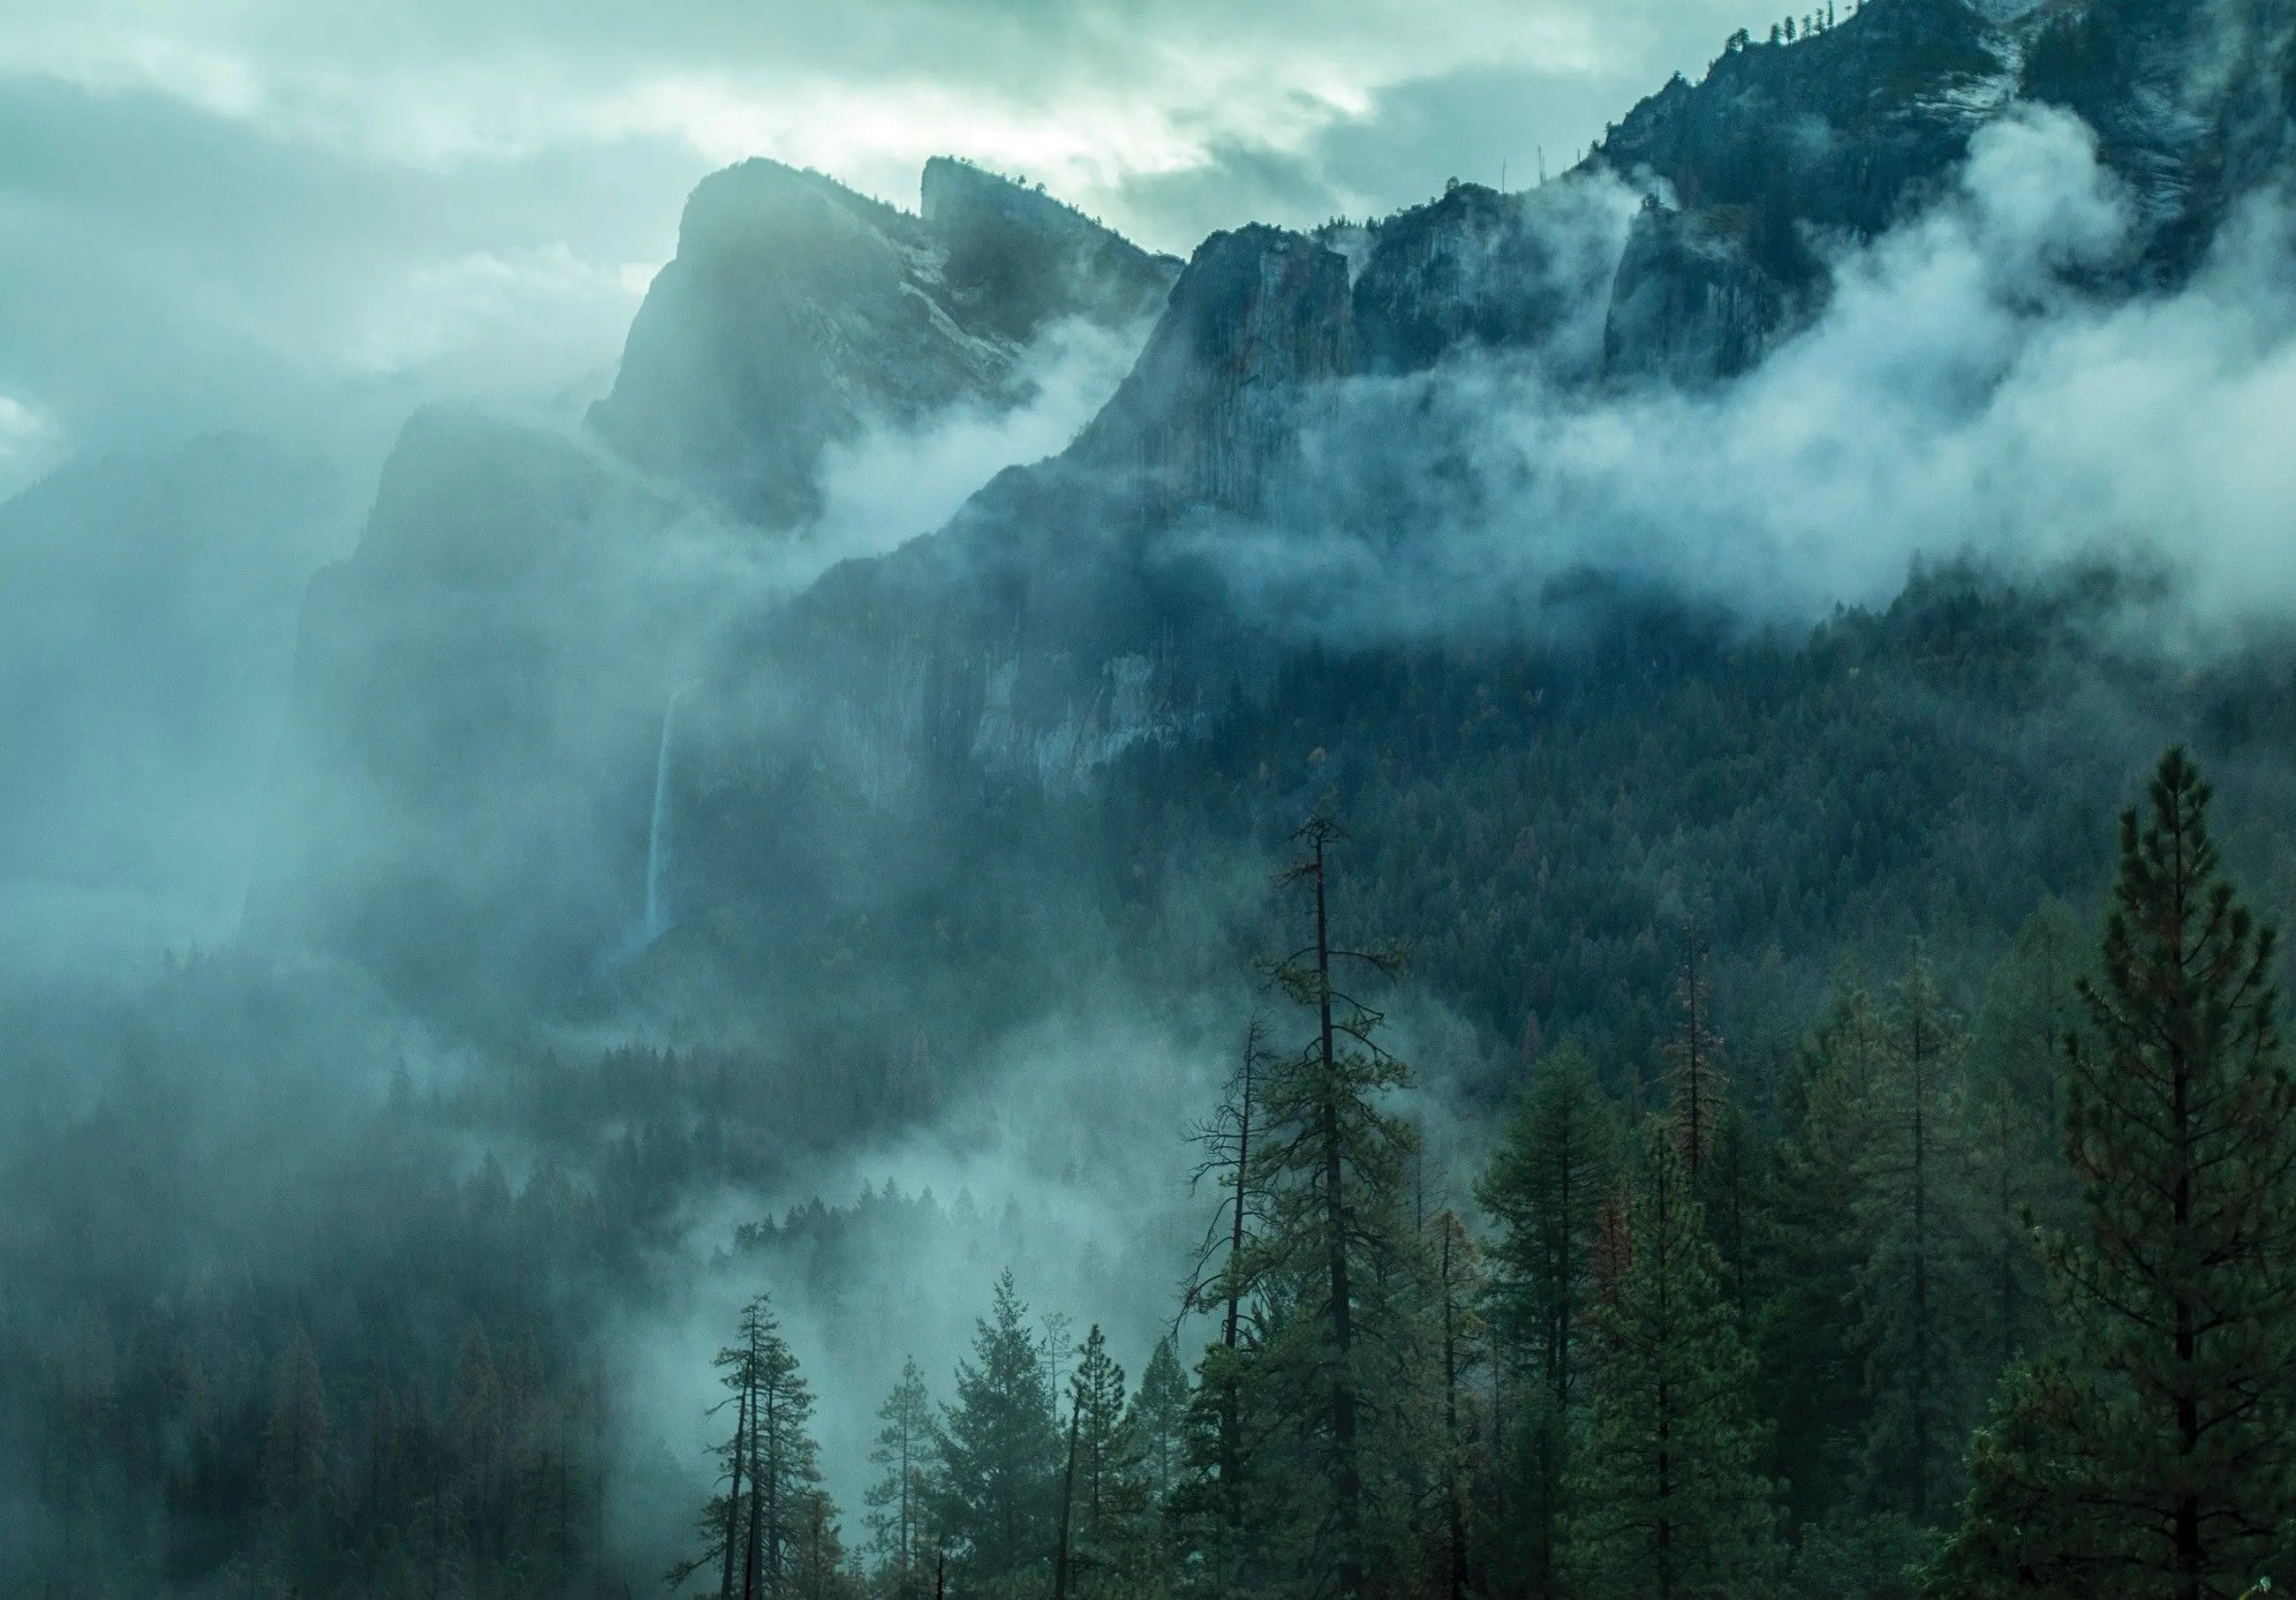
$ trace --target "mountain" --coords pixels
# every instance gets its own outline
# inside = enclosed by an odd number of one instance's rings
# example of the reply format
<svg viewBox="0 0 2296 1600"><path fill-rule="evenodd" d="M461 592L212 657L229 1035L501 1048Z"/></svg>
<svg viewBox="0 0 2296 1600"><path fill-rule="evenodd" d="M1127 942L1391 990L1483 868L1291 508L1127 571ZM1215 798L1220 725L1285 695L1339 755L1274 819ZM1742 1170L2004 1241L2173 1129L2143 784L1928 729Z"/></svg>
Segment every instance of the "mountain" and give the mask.
<svg viewBox="0 0 2296 1600"><path fill-rule="evenodd" d="M1027 398L1022 354L1048 325L1068 317L1122 329L1158 309L1179 264L1145 252L1052 198L961 161L937 158L923 170L921 211L912 214L861 195L822 176L755 159L706 178L685 208L676 256L657 276L635 319L614 388L589 414L594 431L634 464L681 483L745 520L777 529L804 522L822 509L816 472L823 449L873 426L911 427L959 405L1002 409Z"/></svg>
<svg viewBox="0 0 2296 1600"><path fill-rule="evenodd" d="M1612 127L1586 162L1661 198L1636 219L1612 294L1607 356L1614 371L1699 381L1745 371L1824 299L1828 253L1844 242L1869 241L1935 199L1979 128L2024 106L2071 110L2095 132L2103 162L2136 194L2141 230L2121 288L2172 283L2194 269L2236 199L2285 174L2296 97L2296 36L2285 9L2258 0L1872 0L1834 25L1787 42L1735 35L1697 86L1678 77Z"/></svg>
<svg viewBox="0 0 2296 1600"><path fill-rule="evenodd" d="M659 275L636 319L617 383L577 439L449 407L419 413L396 441L356 551L311 582L294 663L294 711L265 804L265 843L250 899L250 926L270 936L460 961L475 942L508 970L565 983L636 921L655 757L671 694L701 669L719 636L784 586L757 528L787 535L771 548L804 569L824 449L875 429L907 430L956 413L992 419L1032 398L1031 353L1072 320L1133 338L1168 290L1178 263L1144 252L1057 201L960 161L936 160L924 171L922 213L905 213L812 174L753 160L705 179L685 209L676 258Z"/></svg>
<svg viewBox="0 0 2296 1600"><path fill-rule="evenodd" d="M1787 685L1742 731L1757 751L1816 715L1864 795L1889 767L1828 687L1843 658L1824 649L1722 650L1715 619L1617 581L1583 580L1510 599L1514 630L1440 651L1406 640L1335 641L1237 590L1252 570L1322 608L1374 612L1400 600L1318 567L1334 529L1367 548L1407 548L1484 481L1456 421L1460 374L1505 369L1581 405L1632 390L1703 390L1752 372L1825 309L1842 254L1941 205L1982 128L2051 106L2082 116L2138 218L2128 250L2078 285L2097 305L2170 291L2196 270L2237 197L2287 176L2296 58L2282 12L2244 0L1877 1L1792 42L1734 37L1699 84L1677 79L1633 110L1573 173L1521 194L1466 184L1388 218L1306 234L1257 225L1212 235L1177 273L1049 199L953 161L931 164L915 217L771 163L750 162L704 182L593 425L603 452L463 418L410 426L358 554L313 588L297 692L303 738L286 764L270 924L474 972L461 949L507 950L557 994L587 989L597 955L630 956L641 907L665 898L674 931L634 970L642 984L684 963L836 1010L876 989L811 983L813 962L851 962L857 917L894 946L953 918L983 942L1049 937L1067 958L1128 938L1067 902L1056 850L1113 851L1142 828L1180 850L1183 780L1234 799L1193 849L1207 863L1329 786L1378 811L1408 750L1423 808L1468 789L1489 739L1541 739L1540 695L1601 660L1625 676L1577 701L1619 716L1724 693L1741 670ZM942 530L778 596L730 580L677 534L685 495L769 527L801 524L817 507L822 450L867 428L1015 400L1029 340L1067 316L1112 325L1161 306L1128 377L1063 453L997 473ZM1938 681L1892 652L1939 635L1955 658L1997 632L2043 638L1991 747L2013 751L2023 810L2042 807L2064 692L2055 656L2111 606L1988 592L1940 588L1861 638L1900 729L1975 723L1980 674ZM1887 808L1889 836L1827 899L1908 903L1908 873L1944 883L1925 813ZM1569 938L1576 948L1641 950L1681 891L1658 874ZM2146 706L2054 763L2087 804L2169 693L2140 673ZM1577 801L1533 792L1521 827L1651 857L1658 844L1562 817ZM1751 895L1736 932L1803 961L1823 942L1787 907ZM1620 751L1590 731L1577 791L1611 793ZM1998 878L2064 891L2089 864L2048 858ZM1710 871L1755 874L1755 833L1730 834ZM1135 852L1120 885L1165 880ZM1422 883L1397 909L1451 903ZM1803 899L1837 865L1810 857Z"/></svg>

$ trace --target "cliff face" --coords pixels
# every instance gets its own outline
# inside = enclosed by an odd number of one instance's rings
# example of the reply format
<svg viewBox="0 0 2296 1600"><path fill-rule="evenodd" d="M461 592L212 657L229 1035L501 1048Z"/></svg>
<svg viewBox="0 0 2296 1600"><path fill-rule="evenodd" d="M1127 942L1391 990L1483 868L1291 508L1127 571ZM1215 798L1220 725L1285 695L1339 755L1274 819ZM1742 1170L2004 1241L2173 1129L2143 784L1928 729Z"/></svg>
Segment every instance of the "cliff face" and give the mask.
<svg viewBox="0 0 2296 1600"><path fill-rule="evenodd" d="M2147 247L2143 270L2156 279L2172 279L2193 269L2236 201L2269 183L2286 182L2296 135L2296 12L2280 0L2089 0L2035 13L2024 29L2021 89L2029 99L2071 110L2097 132L2102 157L2138 195Z"/></svg>
<svg viewBox="0 0 2296 1600"><path fill-rule="evenodd" d="M1652 202L1636 217L1617 269L1604 332L1604 360L1610 375L1627 380L1659 379L1686 386L1736 375L1754 367L1785 328L1790 291L1758 262L1744 232L1742 213L1731 207L1682 212Z"/></svg>
<svg viewBox="0 0 2296 1600"><path fill-rule="evenodd" d="M613 391L592 409L591 425L618 453L646 471L674 480L746 521L780 529L804 523L821 509L816 469L823 448L873 425L911 426L960 403L1001 409L1028 398L1018 364L1029 341L1048 323L1074 316L1117 328L1152 311L1177 269L1039 194L954 161L935 161L926 173L924 215L909 215L810 173L756 159L706 178L686 205L676 257L658 275L634 322Z"/></svg>
<svg viewBox="0 0 2296 1600"><path fill-rule="evenodd" d="M1123 326L1157 313L1180 267L1172 258L1145 253L1070 206L959 160L939 156L928 162L922 176L920 217L941 253L941 273L962 322L1012 342L1025 343L1053 320L1080 316L1106 326Z"/></svg>
<svg viewBox="0 0 2296 1600"><path fill-rule="evenodd" d="M1614 126L1587 164L1660 197L1682 218L1644 217L1621 264L1605 346L1614 374L1702 379L1732 375L1824 304L1826 250L1838 242L1868 240L1933 199L1982 126L2025 103L2070 109L2097 133L2101 159L2138 197L2139 240L2120 288L2174 283L2194 268L2235 201L2287 173L2296 93L2296 19L2271 0L1869 0L1833 26L1786 43L1735 38L1697 86L1677 78Z"/></svg>
<svg viewBox="0 0 2296 1600"><path fill-rule="evenodd" d="M1524 353L1541 358L1556 376L1583 379L1599 362L1599 314L1617 264L1627 213L1599 185L1569 178L1520 193L1502 193L1476 184L1456 185L1436 201L1398 214L1373 229L1351 298L1360 370L1381 373L1425 371L1464 348Z"/></svg>
<svg viewBox="0 0 2296 1600"><path fill-rule="evenodd" d="M627 489L627 476L554 436L459 412L427 411L410 420L383 469L373 509L353 555L319 571L305 595L293 669L294 701L271 784L248 918L250 927L381 958L447 943L506 975L578 965L619 910L617 798L633 790L629 762L650 737L676 656L633 572L627 534L662 515Z"/></svg>
<svg viewBox="0 0 2296 1600"><path fill-rule="evenodd" d="M1301 407L1318 386L1354 370L1348 275L1345 258L1308 238L1279 229L1257 226L1212 235L1196 252L1134 370L1070 452L1070 464L1128 477L1140 516L1152 519L1193 504L1245 510L1256 505L1267 468L1295 434Z"/></svg>
<svg viewBox="0 0 2296 1600"><path fill-rule="evenodd" d="M1381 537L1427 537L1413 492L1367 506L1339 427L1300 447L1350 381L1396 406L1428 398L1462 357L1530 365L1554 390L1720 383L1755 366L1824 306L1834 252L1915 214L1949 185L1977 130L2029 100L2070 107L2097 129L2102 156L2140 198L2138 249L2096 293L2136 292L2190 272L2238 198L2289 173L2296 48L2285 0L1870 0L1835 26L1792 43L1736 39L1696 86L1678 78L1630 112L1579 170L1524 194L1466 185L1376 224L1306 235L1257 226L1213 235L1185 266L1144 254L1059 201L952 160L930 165L915 217L771 163L745 163L697 190L678 246L635 324L617 389L593 414L597 437L652 476L645 486L578 448L443 418L411 429L358 555L316 585L308 606L277 897L338 928L390 915L429 926L449 899L468 923L594 951L626 930L638 906L666 699L688 679L665 786L683 846L668 874L669 915L799 894L827 905L864 891L884 860L961 871L963 829L1018 788L1056 792L1091 784L1128 750L1210 735L1282 665L1267 625L1237 614L1203 554L1244 525L1272 542L1310 514L1381 521ZM726 619L706 586L634 598L628 548L673 519L660 501L696 493L752 521L787 528L812 515L822 449L875 423L914 423L949 406L1013 404L1027 342L1064 316L1118 325L1162 308L1130 375L1063 455L997 475L939 533L832 570L800 595ZM460 857L512 864L488 884L457 874Z"/></svg>

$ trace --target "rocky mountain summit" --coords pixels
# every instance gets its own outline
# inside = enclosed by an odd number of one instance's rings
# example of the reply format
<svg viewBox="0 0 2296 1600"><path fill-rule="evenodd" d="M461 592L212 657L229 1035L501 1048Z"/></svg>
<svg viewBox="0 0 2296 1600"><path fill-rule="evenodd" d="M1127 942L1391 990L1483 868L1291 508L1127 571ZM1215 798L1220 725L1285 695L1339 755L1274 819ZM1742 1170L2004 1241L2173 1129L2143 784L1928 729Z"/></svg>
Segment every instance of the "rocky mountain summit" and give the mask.
<svg viewBox="0 0 2296 1600"><path fill-rule="evenodd" d="M2136 214L2131 249L2082 286L2100 300L2169 290L2194 273L2241 197L2289 179L2296 111L2296 23L2272 0L1872 0L1821 27L1734 35L1697 84L1678 78L1630 111L1573 171L1525 193L1462 184L1392 217L1306 234L1258 225L1213 235L1182 266L1147 253L1043 193L951 160L927 167L916 215L768 161L749 161L704 181L687 207L677 250L635 321L617 385L590 416L604 462L568 441L456 445L457 425L412 428L359 556L315 587L307 611L299 725L359 751L360 794L421 787L421 830L360 825L388 859L327 867L330 800L304 805L269 904L323 885L334 923L379 880L419 900L454 876L423 854L484 821L496 858L588 876L571 948L606 944L641 880L692 907L859 882L823 865L910 849L1004 792L1075 792L1135 748L1205 737L1281 669L1282 630L1232 608L1205 555L1241 529L1272 546L1333 521L1385 519L1382 538L1430 537L1411 507L1360 491L1358 450L1326 424L1356 395L1387 394L1398 419L1434 412L1450 376L1479 364L1530 370L1547 393L1586 400L1645 387L1710 388L1749 372L1824 310L1837 261L1947 196L1980 129L2037 105L2079 116ZM800 527L819 510L821 454L840 440L1023 398L1030 341L1066 317L1120 328L1159 313L1128 377L1062 455L999 472L940 532L833 569L803 594L702 626L658 595L637 620L618 572L687 496L767 528ZM341 796L305 770L336 759L307 741L282 793ZM1440 475L1442 437L1427 432L1390 469ZM487 730L471 726L470 683L490 685ZM546 828L501 796L546 796ZM544 904L512 883L494 885L495 904ZM438 557L409 567L391 554L420 545Z"/></svg>
<svg viewBox="0 0 2296 1600"><path fill-rule="evenodd" d="M1169 287L1179 263L1148 253L1043 193L957 160L937 159L923 172L921 211L913 214L867 198L821 176L757 158L711 176L697 188L684 212L676 257L659 274L634 321L613 391L591 409L592 428L627 461L691 488L743 520L778 529L803 523L821 509L816 471L823 448L874 426L912 427L955 406L1006 408L1028 396L1021 356L1046 324L1070 316L1119 329L1153 313Z"/></svg>

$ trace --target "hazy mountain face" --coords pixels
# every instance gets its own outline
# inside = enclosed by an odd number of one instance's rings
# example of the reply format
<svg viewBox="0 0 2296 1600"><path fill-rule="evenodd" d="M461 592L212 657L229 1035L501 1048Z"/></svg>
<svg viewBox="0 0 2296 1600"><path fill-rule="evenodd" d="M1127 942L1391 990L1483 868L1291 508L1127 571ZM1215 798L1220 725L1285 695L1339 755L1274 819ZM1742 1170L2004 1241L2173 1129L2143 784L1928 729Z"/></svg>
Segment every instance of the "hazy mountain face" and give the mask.
<svg viewBox="0 0 2296 1600"><path fill-rule="evenodd" d="M612 378L415 409L370 481L242 436L74 463L0 505L0 865L28 981L0 988L0 1081L27 1111L0 1145L0 1358L42 1376L0 1407L0 1585L78 1572L91 1594L354 1580L348 1534L406 1585L440 1562L552 1594L654 1575L705 1501L709 1361L755 1279L771 1287L819 1392L824 1465L855 1544L876 1404L914 1354L939 1395L1004 1265L1039 1311L1101 1320L1137 1377L1208 1215L1183 1135L1214 1112L1246 1018L1274 1005L1250 957L1297 945L1306 905L1265 889L1312 811L1345 818L1332 886L1349 935L1397 934L1418 952L1410 988L1379 992L1416 1086L1382 1100L1417 1131L1416 1210L1464 1209L1502 1114L1567 1039L1621 1117L1661 1103L1679 951L1706 940L1746 1137L1785 1172L1824 1105L1810 1064L1855 1030L1867 971L1931 971L2009 1062L2062 902L2087 912L2111 872L2109 818L2161 744L2191 741L2221 774L2228 855L2260 902L2291 890L2286 416L2296 413L2296 24L2251 0L1879 1L1746 32L1627 112L1579 162L1306 230L1253 221L1163 256L1029 183L946 157L923 167L915 210L762 157L703 178L631 316ZM1902 1568L1946 1517L1826 1453L1870 1418L1790 1394L1791 1342L1757 1352L1805 1556ZM408 368L295 435L354 458ZM2030 1329L2011 1318L1955 1358L1972 1395ZM1835 1297L1827 1243L1760 1292ZM124 957L198 941L226 947L152 974ZM2002 1112L2038 1149L2055 1110L2038 1098ZM1069 1363L1078 1331L1033 1326L1023 1342ZM1435 1522L1361 1536L1437 1548Z"/></svg>

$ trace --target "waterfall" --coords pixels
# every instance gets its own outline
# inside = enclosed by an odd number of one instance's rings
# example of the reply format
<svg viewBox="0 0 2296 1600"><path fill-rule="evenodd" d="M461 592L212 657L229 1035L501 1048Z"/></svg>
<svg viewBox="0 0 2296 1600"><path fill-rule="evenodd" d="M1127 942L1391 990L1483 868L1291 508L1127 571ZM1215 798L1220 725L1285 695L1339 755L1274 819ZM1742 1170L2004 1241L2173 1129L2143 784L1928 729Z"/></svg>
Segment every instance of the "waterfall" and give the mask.
<svg viewBox="0 0 2296 1600"><path fill-rule="evenodd" d="M666 931L662 891L667 863L670 765L678 702L691 685L684 685L672 693L665 707L658 748L645 872L643 936L649 943Z"/></svg>

